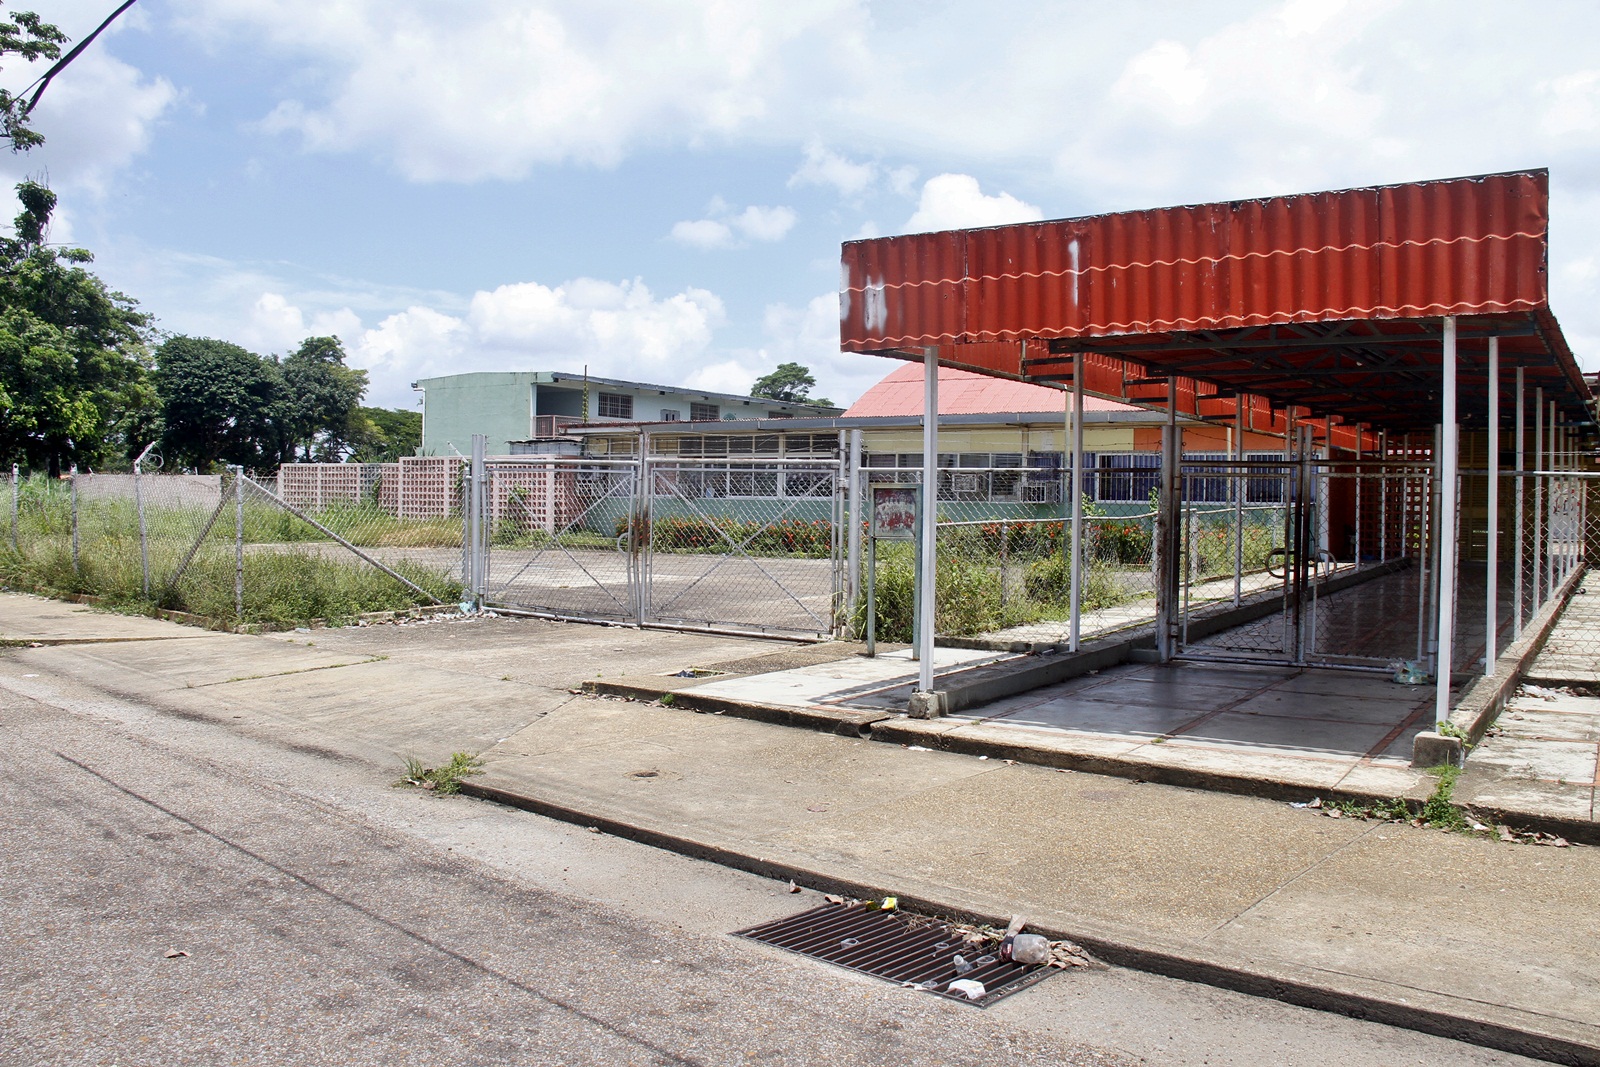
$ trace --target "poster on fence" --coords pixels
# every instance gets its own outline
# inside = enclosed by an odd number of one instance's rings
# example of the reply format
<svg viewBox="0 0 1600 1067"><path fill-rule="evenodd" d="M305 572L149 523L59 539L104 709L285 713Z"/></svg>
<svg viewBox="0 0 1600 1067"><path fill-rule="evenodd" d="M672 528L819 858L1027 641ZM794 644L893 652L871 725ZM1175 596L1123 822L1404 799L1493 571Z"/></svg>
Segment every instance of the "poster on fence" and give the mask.
<svg viewBox="0 0 1600 1067"><path fill-rule="evenodd" d="M917 511L920 493L920 485L871 485L870 489L871 497L871 537L885 540L913 540L915 536Z"/></svg>

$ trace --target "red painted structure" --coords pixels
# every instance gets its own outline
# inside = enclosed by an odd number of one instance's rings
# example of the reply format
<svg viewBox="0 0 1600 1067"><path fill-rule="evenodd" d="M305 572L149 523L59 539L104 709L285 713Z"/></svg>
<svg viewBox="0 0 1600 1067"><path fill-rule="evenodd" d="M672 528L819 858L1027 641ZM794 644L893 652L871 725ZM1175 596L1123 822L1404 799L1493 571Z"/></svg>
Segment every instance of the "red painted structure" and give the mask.
<svg viewBox="0 0 1600 1067"><path fill-rule="evenodd" d="M1486 409L1485 353L1489 335L1501 337L1502 368L1524 365L1529 389L1542 385L1569 421L1593 429L1590 391L1547 304L1548 172L1535 171L1133 212L979 229L872 239L843 245L842 348L920 360L926 347L937 347L941 364L1028 381L1067 381L1080 358L1086 390L1107 397L1165 405L1167 377L1178 376L1178 408L1182 413L1231 419L1241 395L1252 429L1282 431L1289 406L1303 419L1335 419L1334 444L1352 446L1355 424L1399 431L1438 422L1442 317L1457 316L1461 413L1467 423Z"/></svg>

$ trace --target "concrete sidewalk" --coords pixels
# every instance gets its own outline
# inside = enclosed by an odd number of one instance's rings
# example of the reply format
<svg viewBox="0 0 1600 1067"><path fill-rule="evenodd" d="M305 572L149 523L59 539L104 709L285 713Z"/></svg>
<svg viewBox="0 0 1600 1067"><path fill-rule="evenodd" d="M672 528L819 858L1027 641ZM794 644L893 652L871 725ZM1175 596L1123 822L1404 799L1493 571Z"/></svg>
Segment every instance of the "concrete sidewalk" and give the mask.
<svg viewBox="0 0 1600 1067"><path fill-rule="evenodd" d="M1600 849L1518 846L1400 825L1339 819L1272 801L927 750L637 702L573 696L568 690L596 676L671 675L696 665L734 664L775 647L758 641L503 619L484 619L248 637L126 619L131 637L161 626L168 639L9 649L0 654L0 687L83 713L118 699L167 714L205 719L256 737L369 764L376 775L395 776L400 753L435 761L456 749L483 749L490 771L479 783L500 798L574 822L815 886L890 893L937 910L990 917L1026 912L1035 926L1080 940L1109 960L1567 1062L1600 1062ZM0 597L0 636L14 643L42 633L107 635L120 619L8 594ZM781 655L826 656L828 651L799 649Z"/></svg>

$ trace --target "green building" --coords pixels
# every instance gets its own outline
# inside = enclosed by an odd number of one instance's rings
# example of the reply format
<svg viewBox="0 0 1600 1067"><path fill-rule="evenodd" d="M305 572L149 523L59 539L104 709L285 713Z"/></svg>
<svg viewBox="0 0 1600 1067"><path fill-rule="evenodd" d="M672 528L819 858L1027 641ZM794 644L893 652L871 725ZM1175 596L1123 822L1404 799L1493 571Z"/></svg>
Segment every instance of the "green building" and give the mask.
<svg viewBox="0 0 1600 1067"><path fill-rule="evenodd" d="M422 379L411 384L424 395L421 455L469 454L472 434L485 434L489 455L506 455L525 450L515 446L556 437L562 427L586 423L718 422L732 420L830 416L843 409L557 372L473 372Z"/></svg>

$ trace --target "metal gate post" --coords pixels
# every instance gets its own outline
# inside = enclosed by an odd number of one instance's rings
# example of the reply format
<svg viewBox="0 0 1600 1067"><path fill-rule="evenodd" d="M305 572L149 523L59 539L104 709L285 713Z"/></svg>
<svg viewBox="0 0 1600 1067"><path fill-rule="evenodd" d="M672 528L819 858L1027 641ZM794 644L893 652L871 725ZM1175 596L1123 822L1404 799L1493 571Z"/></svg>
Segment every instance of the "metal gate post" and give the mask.
<svg viewBox="0 0 1600 1067"><path fill-rule="evenodd" d="M471 572L469 592L474 608L481 610L486 584L486 547L485 514L487 507L487 494L485 490L485 467L486 435L474 433L472 440L469 478L471 557Z"/></svg>
<svg viewBox="0 0 1600 1067"><path fill-rule="evenodd" d="M1514 571L1513 584L1513 640L1520 638L1523 625L1524 561L1525 427L1524 367L1516 367L1515 384L1515 465L1513 535L1514 539L1513 560Z"/></svg>
<svg viewBox="0 0 1600 1067"><path fill-rule="evenodd" d="M1168 376L1166 421L1163 427L1159 493L1155 518L1154 567L1156 578L1156 632L1158 660L1169 662L1176 655L1175 638L1180 562L1178 555L1178 499L1179 495L1177 451L1179 431L1176 422L1176 378Z"/></svg>
<svg viewBox="0 0 1600 1067"><path fill-rule="evenodd" d="M154 446L154 441L140 453L133 463L134 484L140 544L142 579L142 595L149 596L149 568L147 523L143 496L141 464Z"/></svg>
<svg viewBox="0 0 1600 1067"><path fill-rule="evenodd" d="M861 593L862 501L861 469L863 434L859 428L848 431L848 447L842 474L847 480L847 514L848 518L846 580L847 616L852 618Z"/></svg>
<svg viewBox="0 0 1600 1067"><path fill-rule="evenodd" d="M1295 483L1292 513L1294 532L1291 544L1294 561L1291 571L1290 597L1292 605L1292 636L1291 661L1296 664L1304 664L1307 648L1305 600L1309 591L1309 576L1315 572L1311 564L1311 537L1313 478L1311 459L1312 429L1303 425L1297 432L1296 459L1293 474Z"/></svg>
<svg viewBox="0 0 1600 1067"><path fill-rule="evenodd" d="M236 524L235 551L235 618L239 623L243 623L244 551L244 482L242 465L234 467Z"/></svg>
<svg viewBox="0 0 1600 1067"><path fill-rule="evenodd" d="M1387 442L1387 431L1380 431L1378 452L1380 464L1379 471L1380 482L1378 531L1380 564L1387 562L1388 527L1387 516L1389 452Z"/></svg>
<svg viewBox="0 0 1600 1067"><path fill-rule="evenodd" d="M1456 507L1457 501L1458 438L1456 384L1456 318L1448 315L1444 320L1442 366L1440 476L1442 480L1439 534L1439 572L1441 585L1438 603L1438 648L1435 713L1436 723L1442 724L1449 719L1454 636L1457 539Z"/></svg>
<svg viewBox="0 0 1600 1067"><path fill-rule="evenodd" d="M655 495L654 472L649 453L650 445L648 432L640 430L637 441L639 464L637 468L633 519L630 523L629 559L635 602L635 623L642 626L646 623L653 594L651 576L653 545L653 506Z"/></svg>
<svg viewBox="0 0 1600 1067"><path fill-rule="evenodd" d="M1068 485L1071 496L1070 522L1069 603L1069 651L1079 651L1081 639L1082 594L1086 559L1083 543L1082 503L1084 492L1083 369L1084 353L1074 353L1072 397L1072 427L1071 442L1062 442L1071 452L1071 471Z"/></svg>
<svg viewBox="0 0 1600 1067"><path fill-rule="evenodd" d="M10 476L11 490L10 537L12 545L14 551L20 551L18 536L19 514L19 466L13 463Z"/></svg>
<svg viewBox="0 0 1600 1067"><path fill-rule="evenodd" d="M937 347L926 347L924 351L923 474L923 493L919 512L921 519L919 538L921 553L917 586L921 591L918 613L917 651L919 662L918 692L932 693L934 683L934 654L937 611L937 508L938 498L937 439L939 419L939 363Z"/></svg>
<svg viewBox="0 0 1600 1067"><path fill-rule="evenodd" d="M1487 446L1488 471L1487 480L1486 612L1485 675L1494 676L1497 656L1499 497L1500 421L1499 408L1499 350L1498 337L1490 337L1488 343L1488 395Z"/></svg>
<svg viewBox="0 0 1600 1067"><path fill-rule="evenodd" d="M1439 613L1440 593L1442 580L1441 559L1443 539L1447 534L1441 497L1443 485L1442 451L1443 431L1442 424L1436 424L1432 452L1432 477L1430 502L1430 575L1428 585L1429 594L1427 620L1427 652L1431 672L1436 674L1438 667Z"/></svg>
<svg viewBox="0 0 1600 1067"><path fill-rule="evenodd" d="M75 462L71 467L69 481L71 509L71 546L74 574L81 573L80 556L80 550L78 491L77 483L78 471Z"/></svg>
<svg viewBox="0 0 1600 1067"><path fill-rule="evenodd" d="M1543 452L1543 387L1535 387L1533 453L1532 459L1534 475L1532 534L1531 540L1532 554L1530 579L1532 588L1530 618L1538 612L1543 603L1542 568L1545 479L1541 473L1544 467Z"/></svg>

